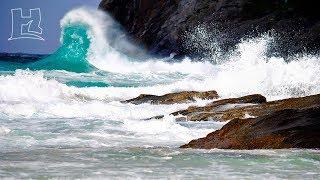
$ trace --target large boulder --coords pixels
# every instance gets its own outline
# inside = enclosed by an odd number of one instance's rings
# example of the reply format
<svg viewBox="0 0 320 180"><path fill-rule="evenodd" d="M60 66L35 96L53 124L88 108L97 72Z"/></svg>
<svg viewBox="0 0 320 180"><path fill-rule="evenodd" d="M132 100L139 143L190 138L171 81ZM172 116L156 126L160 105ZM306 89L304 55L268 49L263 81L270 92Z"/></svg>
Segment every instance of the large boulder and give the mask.
<svg viewBox="0 0 320 180"><path fill-rule="evenodd" d="M304 109L289 109L273 112L265 116L249 119L236 119L231 121L220 130L210 133L206 137L194 140L185 145L181 146L181 148L187 148L210 149L216 148L223 149L269 149L292 148L320 148L320 106L317 106Z"/></svg>
<svg viewBox="0 0 320 180"><path fill-rule="evenodd" d="M103 0L100 4L100 9L110 13L116 20L120 22L132 37L138 42L144 45L151 53L166 56L172 53L183 55L205 55L215 47L210 45L208 50L208 43L212 43L212 39L217 39L213 42L219 44L222 51L226 51L236 45L243 37L250 36L256 36L271 30L275 37L275 45L270 49L270 53L282 55L289 55L297 53L306 52L318 53L320 45L320 27L319 16L320 12L314 2L310 0L303 1L299 0L211 0ZM193 38L197 42L187 43L190 39L189 33L193 33L199 25L207 30L207 35ZM197 47L192 47L193 43Z"/></svg>

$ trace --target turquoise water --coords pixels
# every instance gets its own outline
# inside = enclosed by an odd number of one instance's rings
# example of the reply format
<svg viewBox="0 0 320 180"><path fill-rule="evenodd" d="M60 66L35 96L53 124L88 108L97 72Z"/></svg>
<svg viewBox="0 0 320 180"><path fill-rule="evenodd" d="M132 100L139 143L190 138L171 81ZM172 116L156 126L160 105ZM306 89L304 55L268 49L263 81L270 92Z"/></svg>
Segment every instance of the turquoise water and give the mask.
<svg viewBox="0 0 320 180"><path fill-rule="evenodd" d="M90 41L87 35L87 28L83 25L78 25L76 26L65 27L63 35L63 46L57 50L54 54L44 59L34 63L32 63L28 66L35 70L40 70L44 69L49 70L63 70L75 72L89 72L94 68L87 62L86 57L87 56L90 43Z"/></svg>
<svg viewBox="0 0 320 180"><path fill-rule="evenodd" d="M204 137L209 133L222 127L224 123L212 121L206 122L177 122L169 114L176 111L185 109L192 105L205 105L211 101L203 100L183 104L163 105L142 104L138 105L120 103L121 101L136 97L141 94L153 94L157 95L186 90L216 90L222 98L237 97L245 95L259 93L266 96L268 100L308 95L320 93L320 62L317 56L301 56L288 64L281 58L264 56L270 37L263 37L242 42L230 56L220 64L215 64L209 61L194 61L188 58L176 63L170 58L161 59L149 58L136 59L120 51L120 47L131 47L130 43L118 38L120 33L115 33L112 19L98 12L84 9L76 9L67 14L61 21L62 28L61 47L50 56L36 62L26 63L12 63L0 61L0 178L32 179L63 178L99 179L103 178L122 179L254 179L316 179L320 178L320 151L295 149L238 151L234 150L202 150L180 149L178 147L193 139ZM164 119L142 120L158 115L165 115Z"/></svg>
<svg viewBox="0 0 320 180"><path fill-rule="evenodd" d="M7 71L8 70L22 69L39 70L63 70L75 72L91 72L94 68L86 59L88 52L90 41L87 34L87 27L83 25L77 25L75 26L65 27L63 33L63 43L62 47L57 50L54 54L41 60L35 62L25 63L0 62L1 70Z"/></svg>

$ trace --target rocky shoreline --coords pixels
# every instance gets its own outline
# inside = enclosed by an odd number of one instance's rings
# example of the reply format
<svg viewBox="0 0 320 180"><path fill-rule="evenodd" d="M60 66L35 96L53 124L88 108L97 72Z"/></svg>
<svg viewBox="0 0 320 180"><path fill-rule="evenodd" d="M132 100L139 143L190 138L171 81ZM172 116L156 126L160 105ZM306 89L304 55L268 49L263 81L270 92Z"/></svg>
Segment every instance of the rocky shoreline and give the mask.
<svg viewBox="0 0 320 180"><path fill-rule="evenodd" d="M206 137L194 140L180 148L190 148L211 149L215 148L226 149L268 149L291 148L320 148L320 94L309 96L296 98L292 98L268 102L264 96L258 94L250 95L238 98L220 99L216 91L199 92L191 91L184 91L182 92L166 94L162 96L146 95L140 95L139 97L122 102L127 103L140 104L144 103L159 104L169 104L193 102L197 99L207 99L213 101L202 107L195 106L191 106L187 109L171 113L178 121L230 121L221 129L207 135ZM158 116L147 119L160 119L165 116Z"/></svg>
<svg viewBox="0 0 320 180"><path fill-rule="evenodd" d="M219 54L226 55L240 43L242 39L259 37L264 34L271 34L273 41L266 53L270 56L278 56L286 58L302 54L319 54L320 46L320 12L312 1L292 0L259 0L255 1L247 0L166 0L162 1L154 0L102 0L98 8L109 13L120 23L135 43L143 46L151 55L168 56L176 55L177 58L184 56L197 57L201 58L213 54ZM320 94L311 96L270 101L260 94L253 94L238 98L220 99L216 91L201 92L189 91L172 93L161 96L142 94L135 98L121 102L136 104L148 103L153 104L168 104L193 102L199 99L205 99L213 101L205 106L191 106L186 109L169 114L179 121L214 121L229 122L221 129L211 133L205 137L192 141L180 148L193 148L210 149L214 148L231 149L258 149L299 148L320 148ZM151 117L145 120L164 118L165 114L155 117ZM199 38L196 33L200 33Z"/></svg>

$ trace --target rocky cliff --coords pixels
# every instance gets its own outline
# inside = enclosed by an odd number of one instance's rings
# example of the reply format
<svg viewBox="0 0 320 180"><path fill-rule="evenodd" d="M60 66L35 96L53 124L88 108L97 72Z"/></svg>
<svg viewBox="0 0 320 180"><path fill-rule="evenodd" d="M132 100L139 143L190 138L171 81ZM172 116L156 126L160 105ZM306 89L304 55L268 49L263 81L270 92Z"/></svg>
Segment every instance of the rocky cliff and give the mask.
<svg viewBox="0 0 320 180"><path fill-rule="evenodd" d="M244 37L254 37L266 32L271 32L275 38L275 44L268 52L284 56L303 52L318 53L320 48L320 25L319 16L320 12L314 2L310 0L235 0L101 0L100 9L109 12L116 20L120 22L132 37L139 43L145 46L151 53L165 56L171 53L194 55L202 55L208 53L206 47L205 42L200 42L200 46L190 47L188 34L194 32L197 26L205 28L208 33L206 41L214 39L219 45L224 52L233 47Z"/></svg>

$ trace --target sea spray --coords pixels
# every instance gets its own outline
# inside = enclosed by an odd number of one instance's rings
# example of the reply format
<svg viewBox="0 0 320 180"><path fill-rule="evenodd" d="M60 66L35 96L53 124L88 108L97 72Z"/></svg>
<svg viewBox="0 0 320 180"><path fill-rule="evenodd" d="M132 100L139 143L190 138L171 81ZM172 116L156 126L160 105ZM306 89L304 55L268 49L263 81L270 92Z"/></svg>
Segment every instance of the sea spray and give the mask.
<svg viewBox="0 0 320 180"><path fill-rule="evenodd" d="M123 86L132 86L144 93L144 89L155 89L164 87L169 90L153 90L152 93L159 94L173 91L186 90L216 90L224 97L231 97L245 95L255 93L260 93L271 99L309 95L314 94L319 92L319 65L318 56L303 55L296 57L292 57L290 63L279 57L271 57L267 56L266 51L272 45L272 37L265 35L256 38L243 40L234 50L227 53L228 55L213 64L210 59L199 61L195 59L186 58L180 62L168 62L168 60L150 58L148 59L137 59L125 54L113 46L123 45L134 49L132 44L125 38L119 27L111 17L102 12L84 8L80 8L71 11L61 20L62 34L61 38L62 46L58 49L56 53L49 57L32 64L23 64L23 68L29 68L32 70L65 70L70 72L83 72L80 78L90 75L94 77L94 82L88 83L90 79L86 81L73 81L74 75L66 81L59 81L70 86L76 86L80 87L91 86L109 87L109 89L122 89ZM158 86L141 88L136 86L154 86ZM214 42L214 49L218 45ZM200 30L201 34L207 32ZM129 83L134 81L138 83Z"/></svg>
<svg viewBox="0 0 320 180"><path fill-rule="evenodd" d="M20 139L21 145L25 144L25 147L70 146L91 147L120 146L154 146L168 144L170 139L173 146L201 136L219 127L208 123L202 128L193 128L190 123L172 121L172 117L167 116L162 120L141 121L143 119L184 109L192 105L203 105L209 102L200 101L193 104L163 105L156 105L144 104L140 105L124 104L119 101L136 97L141 94L153 94L158 95L185 90L195 90L199 91L216 90L222 98L238 97L245 95L259 93L266 96L268 100L316 94L320 92L320 69L319 58L316 56L302 55L287 63L283 58L266 56L266 51L273 37L263 36L252 39L244 40L237 46L235 50L230 52L227 59L214 63L187 58L179 62L170 63L161 59L136 59L113 48L105 32L108 21L92 12L82 8L71 11L63 20L62 46L52 56L33 64L26 63L21 66L30 70L16 70L13 74L11 68L1 73L0 78L0 115L3 120L19 119L17 127L30 123L39 127L39 131L28 134L26 139ZM53 127L55 132L61 132L59 136L53 133L43 140L37 134L46 131L48 127ZM122 144L118 142L119 137L127 140ZM72 132L74 137L66 138L69 134L64 132ZM74 50L80 52L67 54ZM7 122L6 127L12 129ZM102 83L106 86L97 86Z"/></svg>

